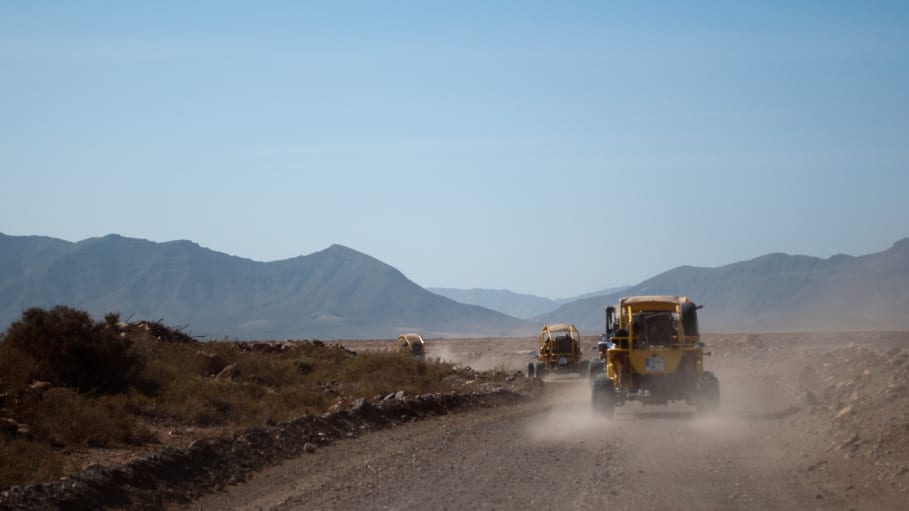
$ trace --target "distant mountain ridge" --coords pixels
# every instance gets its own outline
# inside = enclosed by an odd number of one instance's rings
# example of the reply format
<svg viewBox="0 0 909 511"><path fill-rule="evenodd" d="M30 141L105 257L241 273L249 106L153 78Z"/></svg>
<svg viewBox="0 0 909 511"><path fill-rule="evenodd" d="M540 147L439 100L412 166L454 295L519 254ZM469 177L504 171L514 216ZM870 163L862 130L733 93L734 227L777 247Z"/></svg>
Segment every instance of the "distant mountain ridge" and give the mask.
<svg viewBox="0 0 909 511"><path fill-rule="evenodd" d="M702 328L709 331L858 330L909 330L909 239L902 239L886 251L857 257L839 254L826 259L814 257L776 253L715 268L683 266L668 271L618 293L584 299L564 305L555 311L538 316L537 321L574 321L583 332L601 332L604 327L604 306L616 303L621 296L658 294L687 295L697 303L705 305L700 315Z"/></svg>
<svg viewBox="0 0 909 511"><path fill-rule="evenodd" d="M599 296L620 291L630 286L615 287L564 299L553 299L527 294L520 294L506 289L500 290L475 288L471 289L439 288L427 288L429 291L465 304L476 305L501 312L514 317L528 319L555 310L561 305L592 296Z"/></svg>
<svg viewBox="0 0 909 511"><path fill-rule="evenodd" d="M0 331L29 307L63 304L83 309L98 317L109 311L119 311L124 318L162 320L171 325L185 325L195 336L240 338L390 338L406 331L420 331L427 336L532 336L542 322L573 322L591 336L603 330L603 308L623 295L681 294L704 306L700 323L708 331L854 330L909 330L909 239L903 239L884 252L860 256L837 255L826 259L776 253L715 268L681 266L620 291L576 300L526 321L476 305L467 305L423 289L394 268L367 255L338 244L305 256L265 263L212 251L187 240L161 243L113 235L75 242L36 236L10 236L0 233ZM506 300L521 296L509 291L477 290L476 296ZM535 296L538 305L556 301Z"/></svg>
<svg viewBox="0 0 909 511"><path fill-rule="evenodd" d="M249 338L390 338L406 331L420 331L427 336L462 336L526 335L535 325L480 307L461 304L426 291L390 265L339 244L313 254L268 263L254 261L209 250L189 241L156 242L113 235L73 243L47 237L0 235L0 328L4 328L28 307L63 304L83 309L98 317L109 311L119 311L125 318L162 320L172 325L186 325L195 334L203 336Z"/></svg>

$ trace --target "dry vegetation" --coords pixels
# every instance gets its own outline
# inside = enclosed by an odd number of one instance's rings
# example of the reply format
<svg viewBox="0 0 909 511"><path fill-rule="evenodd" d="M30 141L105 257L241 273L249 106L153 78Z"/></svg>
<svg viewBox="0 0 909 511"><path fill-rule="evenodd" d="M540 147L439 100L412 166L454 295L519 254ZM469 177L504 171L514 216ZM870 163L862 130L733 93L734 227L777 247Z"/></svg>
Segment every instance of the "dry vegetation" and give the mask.
<svg viewBox="0 0 909 511"><path fill-rule="evenodd" d="M371 399L402 390L409 394L447 391L467 377L457 365L436 360L421 360L400 352L379 350L356 352L317 341L260 342L197 342L180 332L157 323L124 323L114 314L97 323L84 312L62 306L49 310L31 308L0 337L0 460L0 487L45 480L79 469L82 461L71 454L87 448L131 448L163 441L162 436L179 429L213 429L220 433L311 414L321 414L361 398Z"/></svg>

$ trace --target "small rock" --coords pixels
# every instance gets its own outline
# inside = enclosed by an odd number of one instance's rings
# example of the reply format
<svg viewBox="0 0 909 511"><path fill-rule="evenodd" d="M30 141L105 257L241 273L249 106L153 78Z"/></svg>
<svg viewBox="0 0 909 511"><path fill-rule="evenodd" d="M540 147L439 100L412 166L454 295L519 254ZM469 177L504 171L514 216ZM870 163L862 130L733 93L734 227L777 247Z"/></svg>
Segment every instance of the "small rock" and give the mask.
<svg viewBox="0 0 909 511"><path fill-rule="evenodd" d="M42 381L35 381L28 386L29 390L42 394L51 388L52 388L52 384L50 382Z"/></svg>
<svg viewBox="0 0 909 511"><path fill-rule="evenodd" d="M839 411L834 417L834 419L839 419L851 413L853 409L853 405L849 405Z"/></svg>
<svg viewBox="0 0 909 511"><path fill-rule="evenodd" d="M860 442L860 438L858 433L854 433L849 438L838 447L838 450L849 448L854 448L858 446Z"/></svg>
<svg viewBox="0 0 909 511"><path fill-rule="evenodd" d="M313 444L308 442L304 444L303 448L304 452L311 454L316 452L316 446Z"/></svg>
<svg viewBox="0 0 909 511"><path fill-rule="evenodd" d="M217 379L231 379L235 377L239 373L239 369L237 364L230 364L223 368L216 376Z"/></svg>
<svg viewBox="0 0 909 511"><path fill-rule="evenodd" d="M196 439L191 442L188 446L188 450L201 450L206 449L211 445L208 441L204 439Z"/></svg>
<svg viewBox="0 0 909 511"><path fill-rule="evenodd" d="M26 439L32 439L33 435L28 425L22 424L17 424L16 436Z"/></svg>

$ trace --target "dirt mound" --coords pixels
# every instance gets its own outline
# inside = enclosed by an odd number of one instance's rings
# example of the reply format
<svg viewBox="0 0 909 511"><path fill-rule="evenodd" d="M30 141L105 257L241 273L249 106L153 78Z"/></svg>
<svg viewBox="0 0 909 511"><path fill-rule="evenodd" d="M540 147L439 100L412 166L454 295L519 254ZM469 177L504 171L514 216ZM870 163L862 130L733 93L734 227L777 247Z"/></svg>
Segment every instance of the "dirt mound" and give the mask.
<svg viewBox="0 0 909 511"><path fill-rule="evenodd" d="M794 438L793 447L803 453L804 464L799 469L811 473L824 489L849 501L870 501L882 508L892 508L894 496L909 494L909 333L862 333L771 334L730 336L708 336L706 340L714 355L727 365L739 364L739 370L764 375L760 385L767 386L766 401L748 404L755 407L755 418L783 419L779 426L781 434Z"/></svg>

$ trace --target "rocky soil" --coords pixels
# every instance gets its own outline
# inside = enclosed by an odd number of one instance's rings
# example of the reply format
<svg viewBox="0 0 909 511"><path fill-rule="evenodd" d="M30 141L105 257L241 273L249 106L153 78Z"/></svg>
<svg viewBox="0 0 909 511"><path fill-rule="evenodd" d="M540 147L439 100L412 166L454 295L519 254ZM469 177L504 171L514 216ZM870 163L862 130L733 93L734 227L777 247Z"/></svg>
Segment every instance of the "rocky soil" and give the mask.
<svg viewBox="0 0 909 511"><path fill-rule="evenodd" d="M813 334L737 334L704 336L711 355L706 363L721 379L723 402L717 414L702 418L683 405L645 407L634 403L619 409L611 421L591 414L586 382L560 377L546 380L541 399L502 408L490 408L407 425L337 444L312 457L292 459L256 474L250 481L186 505L180 509L557 509L824 509L906 509L908 477L905 470L909 440L909 395L904 391L909 333L821 333ZM490 341L448 341L435 349L466 363L478 365L489 359L496 365L523 367L532 346L532 340Z"/></svg>
<svg viewBox="0 0 909 511"><path fill-rule="evenodd" d="M907 509L909 488L909 333L865 333L846 333L705 335L704 340L711 355L705 362L721 381L722 406L715 416L699 417L683 404L661 407L632 404L619 408L612 420L592 415L586 381L560 377L539 381L516 376L503 386L469 390L477 382L463 381L464 391L451 395L421 396L389 395L322 417L310 417L173 448L124 464L86 467L80 474L47 484L12 489L0 496L0 509L84 509L100 507L207 509L513 509L566 507L573 509L732 509ZM532 339L428 340L429 353L473 367L518 370L527 366ZM382 346L348 343L358 349Z"/></svg>
<svg viewBox="0 0 909 511"><path fill-rule="evenodd" d="M713 336L708 339L720 364L759 376L759 384L779 389L779 395L766 398L791 403L786 409L780 410L779 431L789 447L799 452L802 459L799 469L809 473L826 492L840 496L848 502L865 503L858 508L905 509L909 498L909 333L865 332L772 335Z"/></svg>
<svg viewBox="0 0 909 511"><path fill-rule="evenodd" d="M253 472L284 459L311 453L340 439L354 438L372 431L393 427L399 424L470 409L515 403L528 399L541 389L541 384L518 375L503 386L481 392L434 394L408 396L402 391L384 397L376 402L360 399L348 410L342 410L318 417L311 416L245 431L223 438L195 440L184 448L166 448L152 455L107 467L94 464L75 474L52 482L12 488L0 493L0 510L15 509L54 509L89 510L103 508L160 509L169 503L189 501L204 494L242 481Z"/></svg>

